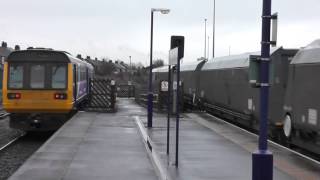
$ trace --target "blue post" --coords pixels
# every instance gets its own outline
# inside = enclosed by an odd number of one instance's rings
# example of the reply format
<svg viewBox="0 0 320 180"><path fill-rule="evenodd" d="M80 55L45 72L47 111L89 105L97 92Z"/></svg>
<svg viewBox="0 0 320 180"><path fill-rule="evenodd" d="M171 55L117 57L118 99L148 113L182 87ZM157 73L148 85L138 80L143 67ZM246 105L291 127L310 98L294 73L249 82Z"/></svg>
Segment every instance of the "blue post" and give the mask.
<svg viewBox="0 0 320 180"><path fill-rule="evenodd" d="M151 31L150 48L150 59L149 76L149 80L148 97L148 119L147 124L148 128L151 128L152 126L153 107L153 98L152 81L152 67L153 49L153 11L151 11Z"/></svg>
<svg viewBox="0 0 320 180"><path fill-rule="evenodd" d="M270 51L270 35L271 13L271 0L263 0L262 30L261 52L260 69L260 119L259 124L260 122L259 139L259 149L252 154L252 180L273 180L273 157L272 153L268 149L268 119L269 81L269 73Z"/></svg>
<svg viewBox="0 0 320 180"><path fill-rule="evenodd" d="M170 144L170 124L171 108L171 67L169 64L168 69L168 88L167 97L168 95L167 100L167 112L168 110L167 115L167 155L169 154Z"/></svg>
<svg viewBox="0 0 320 180"><path fill-rule="evenodd" d="M180 61L184 56L184 36L171 36L171 50L177 47L178 48L178 52L177 57L175 57L177 61L176 67L175 69L177 74L176 83L177 84L176 91L177 91L176 96L176 150L175 155L176 153L175 162L175 166L178 167L179 151L179 120L180 102Z"/></svg>
<svg viewBox="0 0 320 180"><path fill-rule="evenodd" d="M180 101L179 103L180 95L180 59L178 58L176 67L177 79L177 85L176 92L177 90L176 97L176 129L176 156L175 163L176 167L178 167L179 153L179 124L180 118L179 120L180 106L179 108Z"/></svg>

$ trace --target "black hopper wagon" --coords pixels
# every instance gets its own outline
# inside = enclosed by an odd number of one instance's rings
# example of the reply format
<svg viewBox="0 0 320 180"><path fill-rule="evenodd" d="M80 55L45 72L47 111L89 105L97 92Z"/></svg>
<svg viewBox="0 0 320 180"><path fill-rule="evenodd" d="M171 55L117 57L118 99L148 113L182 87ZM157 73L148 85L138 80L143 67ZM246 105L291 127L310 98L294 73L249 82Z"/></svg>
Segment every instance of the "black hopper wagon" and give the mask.
<svg viewBox="0 0 320 180"><path fill-rule="evenodd" d="M320 154L320 124L318 112L320 111L320 86L318 82L320 74L320 39L301 49L287 49L280 47L271 48L271 72L269 77L271 82L269 101L269 136L283 142L294 144L313 152ZM260 100L259 89L253 86L256 82L253 82L250 77L250 62L261 54L260 52L253 52L223 57L219 57L205 61L200 61L190 64L181 64L181 81L183 82L184 102L191 106L196 107L250 129L258 131L259 127ZM154 70L154 77L157 83L167 79L167 67Z"/></svg>

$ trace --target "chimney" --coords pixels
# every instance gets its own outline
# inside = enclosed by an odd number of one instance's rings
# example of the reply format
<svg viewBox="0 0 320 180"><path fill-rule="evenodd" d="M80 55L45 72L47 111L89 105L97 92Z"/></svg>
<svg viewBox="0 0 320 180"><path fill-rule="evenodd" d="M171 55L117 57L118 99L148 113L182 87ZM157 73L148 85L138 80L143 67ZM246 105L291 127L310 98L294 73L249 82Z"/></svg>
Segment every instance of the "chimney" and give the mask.
<svg viewBox="0 0 320 180"><path fill-rule="evenodd" d="M118 64L118 61L115 61L116 64Z"/></svg>
<svg viewBox="0 0 320 180"><path fill-rule="evenodd" d="M89 60L90 60L90 56L87 56L86 59Z"/></svg>
<svg viewBox="0 0 320 180"><path fill-rule="evenodd" d="M6 48L7 48L7 43L6 42L2 42L2 43L1 47Z"/></svg>
<svg viewBox="0 0 320 180"><path fill-rule="evenodd" d="M17 51L21 50L20 49L20 46L19 45L15 45L15 46L14 50Z"/></svg>
<svg viewBox="0 0 320 180"><path fill-rule="evenodd" d="M112 63L112 60L109 60L109 63Z"/></svg>
<svg viewBox="0 0 320 180"><path fill-rule="evenodd" d="M97 59L99 58L95 57L95 61L99 60Z"/></svg>
<svg viewBox="0 0 320 180"><path fill-rule="evenodd" d="M79 53L76 57L79 59L82 59L81 53L80 55Z"/></svg>

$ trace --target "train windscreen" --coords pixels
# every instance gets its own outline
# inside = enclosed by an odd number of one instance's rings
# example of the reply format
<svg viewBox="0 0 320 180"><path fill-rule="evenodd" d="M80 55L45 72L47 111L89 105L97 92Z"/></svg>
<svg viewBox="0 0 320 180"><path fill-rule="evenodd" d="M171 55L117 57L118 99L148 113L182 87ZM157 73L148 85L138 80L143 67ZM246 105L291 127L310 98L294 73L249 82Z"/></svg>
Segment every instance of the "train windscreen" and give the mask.
<svg viewBox="0 0 320 180"><path fill-rule="evenodd" d="M34 64L30 65L30 87L33 89L44 88L45 86L45 65L43 64Z"/></svg>
<svg viewBox="0 0 320 180"><path fill-rule="evenodd" d="M64 89L66 88L67 74L67 69L65 65L53 65L51 71L52 72L51 75L52 76L51 87L55 89Z"/></svg>
<svg viewBox="0 0 320 180"><path fill-rule="evenodd" d="M11 64L9 70L9 86L7 86L11 89L18 89L23 88L23 75L24 69L22 64Z"/></svg>
<svg viewBox="0 0 320 180"><path fill-rule="evenodd" d="M45 89L47 90L52 89L67 89L67 63L14 63L10 63L9 66L8 89Z"/></svg>

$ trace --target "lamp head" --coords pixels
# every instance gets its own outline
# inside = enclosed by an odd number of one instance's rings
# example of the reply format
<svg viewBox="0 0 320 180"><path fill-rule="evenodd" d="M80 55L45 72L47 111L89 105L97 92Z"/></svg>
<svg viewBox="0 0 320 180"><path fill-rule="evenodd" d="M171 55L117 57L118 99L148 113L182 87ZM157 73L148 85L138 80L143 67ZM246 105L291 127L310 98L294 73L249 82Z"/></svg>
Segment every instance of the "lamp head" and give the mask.
<svg viewBox="0 0 320 180"><path fill-rule="evenodd" d="M164 9L160 11L162 14L169 14L170 13L170 9Z"/></svg>
<svg viewBox="0 0 320 180"><path fill-rule="evenodd" d="M154 12L161 12L163 14L168 14L170 11L170 9L160 8L152 8L151 11Z"/></svg>

